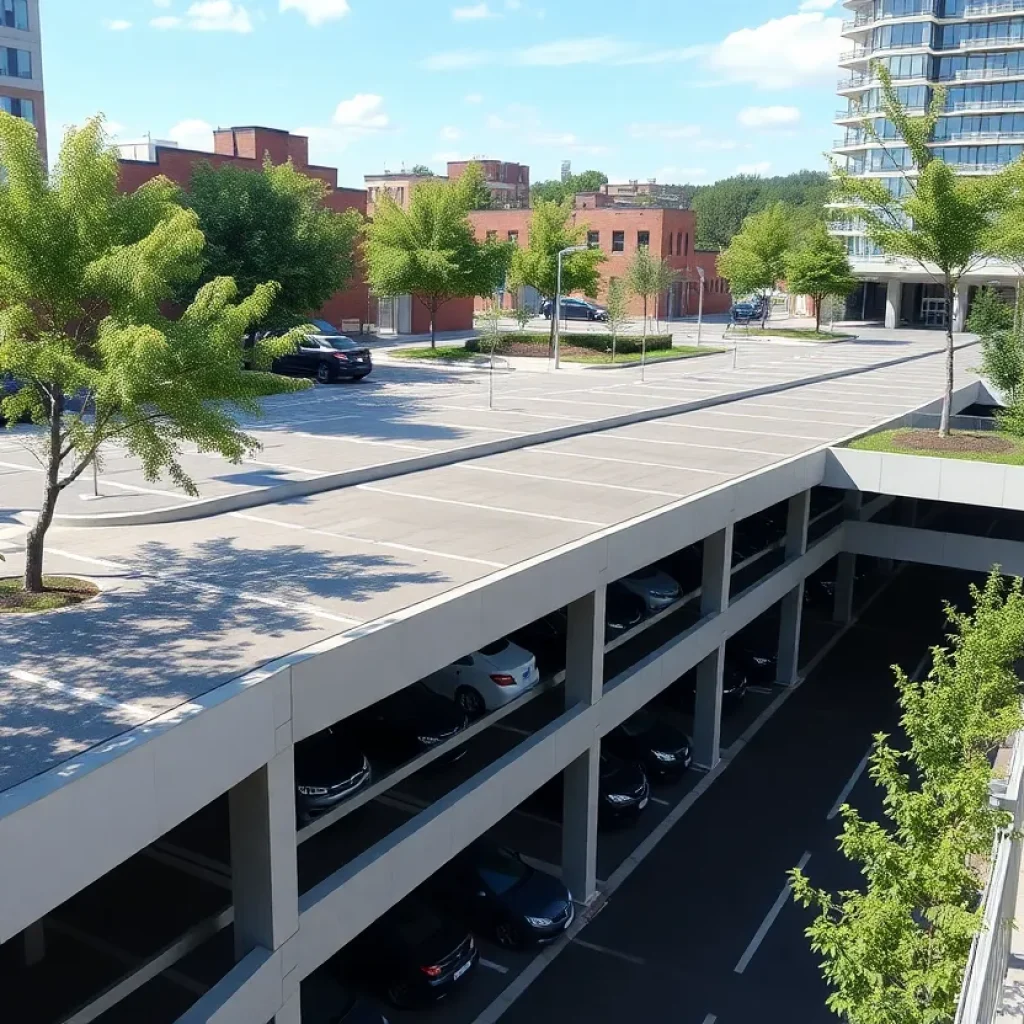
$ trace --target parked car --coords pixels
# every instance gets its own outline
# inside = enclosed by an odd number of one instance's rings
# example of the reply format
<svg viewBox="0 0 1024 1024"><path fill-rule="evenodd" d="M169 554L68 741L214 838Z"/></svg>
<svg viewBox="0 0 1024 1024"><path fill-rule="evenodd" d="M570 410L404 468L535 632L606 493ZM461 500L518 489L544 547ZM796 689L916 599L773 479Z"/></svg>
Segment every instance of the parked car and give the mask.
<svg viewBox="0 0 1024 1024"><path fill-rule="evenodd" d="M365 345L336 332L306 335L293 352L276 358L272 364L273 372L288 375L313 376L322 384L333 383L342 378L356 380L364 379L373 369L371 352Z"/></svg>
<svg viewBox="0 0 1024 1024"><path fill-rule="evenodd" d="M332 1015L329 1020L329 1024L389 1024L387 1019L376 1006L367 1000L358 997L346 990L342 990L339 995L336 1015Z"/></svg>
<svg viewBox="0 0 1024 1024"><path fill-rule="evenodd" d="M760 319L760 307L752 302L745 301L736 303L731 307L730 313L730 317L733 323L749 323L753 320Z"/></svg>
<svg viewBox="0 0 1024 1024"><path fill-rule="evenodd" d="M733 554L733 565L759 554L771 545L783 539L785 535L787 511L784 503L766 509L740 522L734 531Z"/></svg>
<svg viewBox="0 0 1024 1024"><path fill-rule="evenodd" d="M444 907L456 910L476 932L490 934L503 947L517 948L550 943L570 926L574 918L574 908L571 894L561 881L526 864L517 853L479 840L452 859L430 882L431 891Z"/></svg>
<svg viewBox="0 0 1024 1024"><path fill-rule="evenodd" d="M683 592L678 582L657 566L649 566L630 574L619 581L625 588L643 601L648 613L653 614L671 605L681 598Z"/></svg>
<svg viewBox="0 0 1024 1024"><path fill-rule="evenodd" d="M450 699L437 694L418 683L403 689L359 712L346 723L352 734L358 736L370 755L389 763L400 764L429 751L463 731L468 725L467 714ZM466 747L460 746L446 757L449 763L464 756Z"/></svg>
<svg viewBox="0 0 1024 1024"><path fill-rule="evenodd" d="M398 1007L414 1007L428 1005L445 997L466 977L478 960L479 954L474 938L465 929L441 917L418 892L404 899L371 925L345 949L336 962L339 969L373 988Z"/></svg>
<svg viewBox="0 0 1024 1024"><path fill-rule="evenodd" d="M778 620L774 615L765 620L758 620L731 638L727 645L726 661L744 674L749 685L770 686L776 682L778 670L778 645L779 629Z"/></svg>
<svg viewBox="0 0 1024 1024"><path fill-rule="evenodd" d="M331 727L299 742L295 747L295 774L297 815L300 825L306 824L337 806L369 783L372 775L370 763L364 753L353 744L348 736L336 727Z"/></svg>
<svg viewBox="0 0 1024 1024"><path fill-rule="evenodd" d="M730 659L728 651L723 669L723 713L731 713L739 707L746 695L748 686L747 677L739 662ZM694 668L683 675L666 690L664 700L668 705L686 713L692 713L695 707L698 669Z"/></svg>
<svg viewBox="0 0 1024 1024"><path fill-rule="evenodd" d="M607 824L635 820L648 804L650 796L650 783L641 765L622 760L612 755L602 752L600 760L600 800L599 819Z"/></svg>
<svg viewBox="0 0 1024 1024"><path fill-rule="evenodd" d="M648 778L652 780L668 780L680 776L692 763L692 755L688 736L643 708L606 735L604 742L608 751L625 760L630 760L641 764Z"/></svg>
<svg viewBox="0 0 1024 1024"><path fill-rule="evenodd" d="M471 718L506 705L539 684L540 675L534 655L505 637L459 659L423 680L427 687L440 695L452 698Z"/></svg>
<svg viewBox="0 0 1024 1024"><path fill-rule="evenodd" d="M608 321L608 312L606 308L588 300L570 297L563 297L560 301L560 318L593 321ZM548 298L541 304L541 313L547 319L551 320L554 301Z"/></svg>
<svg viewBox="0 0 1024 1024"><path fill-rule="evenodd" d="M683 593L691 593L701 587L703 579L703 548L701 542L689 546L662 560L657 566L680 584Z"/></svg>
<svg viewBox="0 0 1024 1024"><path fill-rule="evenodd" d="M623 635L641 622L646 614L646 606L643 600L626 587L621 580L608 585L606 592L606 616L605 639L607 643Z"/></svg>
<svg viewBox="0 0 1024 1024"><path fill-rule="evenodd" d="M516 644L527 650L535 656L540 670L545 673L555 672L565 667L568 618L566 609L559 609L539 619L532 621L513 633L510 637Z"/></svg>

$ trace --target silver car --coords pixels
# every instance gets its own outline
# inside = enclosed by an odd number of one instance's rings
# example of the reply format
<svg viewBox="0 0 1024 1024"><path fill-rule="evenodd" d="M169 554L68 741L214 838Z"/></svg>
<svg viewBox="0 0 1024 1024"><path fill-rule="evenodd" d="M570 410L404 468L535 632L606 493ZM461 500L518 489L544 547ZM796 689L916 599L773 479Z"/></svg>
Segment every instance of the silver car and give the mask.
<svg viewBox="0 0 1024 1024"><path fill-rule="evenodd" d="M620 581L623 586L643 601L649 614L655 613L673 604L681 598L682 592L679 583L665 572L655 567L646 567L626 576Z"/></svg>

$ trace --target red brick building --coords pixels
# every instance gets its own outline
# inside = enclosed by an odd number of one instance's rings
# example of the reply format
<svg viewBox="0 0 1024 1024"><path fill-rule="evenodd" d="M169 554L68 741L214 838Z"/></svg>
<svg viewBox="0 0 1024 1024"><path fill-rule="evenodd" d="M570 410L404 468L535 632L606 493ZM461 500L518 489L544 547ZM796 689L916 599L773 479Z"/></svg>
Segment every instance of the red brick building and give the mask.
<svg viewBox="0 0 1024 1024"><path fill-rule="evenodd" d="M486 159L473 161L451 161L447 164L448 179L455 180L461 177L471 162L479 164L491 192L492 202L495 209L524 209L529 207L530 191L530 170L528 166L510 162Z"/></svg>
<svg viewBox="0 0 1024 1024"><path fill-rule="evenodd" d="M283 130L258 127L237 127L214 131L213 153L179 148L174 144L155 141L138 144L127 143L120 147L120 186L126 191L131 191L160 174L187 188L196 162L206 161L215 166L231 165L255 171L261 169L265 154L275 164L284 163L291 159L296 169L309 176L323 181L331 188L325 201L330 208L339 212L352 208L366 216L366 193L364 189L338 188L337 169L309 164L308 139ZM342 321L375 322L376 310L359 269L348 288L338 292L318 311L310 310L310 314L340 326Z"/></svg>
<svg viewBox="0 0 1024 1024"><path fill-rule="evenodd" d="M732 303L727 281L719 276L716 264L718 253L694 249L695 216L692 210L661 208L625 208L613 205L613 198L600 193L582 193L577 196L573 222L587 225L587 243L604 251L607 260L601 267L602 281L597 301L606 299L609 282L624 276L629 262L639 247L648 246L653 253L665 259L680 275L679 280L659 299L657 317L664 319L697 314L699 299L699 266L706 272L704 311L708 313L727 312ZM482 240L488 236L522 245L528 244L531 214L529 210L487 210L471 214L478 238ZM635 298L630 305L632 314L642 314L643 301Z"/></svg>

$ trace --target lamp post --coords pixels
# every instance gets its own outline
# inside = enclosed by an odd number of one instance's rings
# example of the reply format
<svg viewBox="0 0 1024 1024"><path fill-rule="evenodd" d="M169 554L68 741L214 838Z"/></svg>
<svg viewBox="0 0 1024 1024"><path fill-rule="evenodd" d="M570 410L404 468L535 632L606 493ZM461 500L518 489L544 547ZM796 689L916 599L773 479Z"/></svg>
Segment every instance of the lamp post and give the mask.
<svg viewBox="0 0 1024 1024"><path fill-rule="evenodd" d="M705 283L705 269L702 267L697 267L697 271L699 278L699 301L697 331L697 337L696 341L698 348L701 342L702 324Z"/></svg>
<svg viewBox="0 0 1024 1024"><path fill-rule="evenodd" d="M578 245L565 248L557 253L557 261L556 292L552 313L554 320L554 366L557 371L560 367L560 306L563 256L587 250L588 246L584 245Z"/></svg>

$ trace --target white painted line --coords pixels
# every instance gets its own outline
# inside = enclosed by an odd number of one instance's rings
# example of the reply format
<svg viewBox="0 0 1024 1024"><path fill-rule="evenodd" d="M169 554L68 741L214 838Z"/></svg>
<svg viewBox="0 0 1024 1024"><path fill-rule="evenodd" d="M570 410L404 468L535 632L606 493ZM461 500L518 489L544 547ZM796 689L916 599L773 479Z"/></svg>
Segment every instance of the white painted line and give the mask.
<svg viewBox="0 0 1024 1024"><path fill-rule="evenodd" d="M714 445L641 437L608 431L600 435L601 439L608 439L646 444L663 445L676 447L691 448L714 451L725 451L746 454L767 456L777 458L791 458L794 453L780 453L760 449L731 447L723 445ZM819 444L827 443L827 438L818 439ZM694 424L695 428L700 424Z"/></svg>
<svg viewBox="0 0 1024 1024"><path fill-rule="evenodd" d="M101 485L129 491L165 497L188 503L200 500L180 492L174 492L125 483L113 480L109 477L101 475L98 480ZM89 485L90 481L85 477L80 477L78 482Z"/></svg>
<svg viewBox="0 0 1024 1024"><path fill-rule="evenodd" d="M493 728L512 734L518 735L523 737L527 737L532 735L531 731L503 723L497 723Z"/></svg>
<svg viewBox="0 0 1024 1024"><path fill-rule="evenodd" d="M677 499L684 496L675 492L590 481L586 481L506 470L486 466L475 463L459 463L449 468L498 474L528 479L559 483L574 487L588 487L605 489Z"/></svg>
<svg viewBox="0 0 1024 1024"><path fill-rule="evenodd" d="M434 409L463 412L470 411L483 413L493 416L495 412L509 414L513 414L517 417L526 417L571 424L581 424L587 422L576 417L530 412L522 408L496 409L480 406L463 406L433 405L423 412L428 413ZM503 398L508 396L499 396Z"/></svg>
<svg viewBox="0 0 1024 1024"><path fill-rule="evenodd" d="M638 966L643 966L647 963L644 958L613 949L576 938L572 940L575 944L584 948L628 962Z"/></svg>
<svg viewBox="0 0 1024 1024"><path fill-rule="evenodd" d="M651 797L650 799L652 803L662 806L671 806L671 802L662 798L658 797Z"/></svg>
<svg viewBox="0 0 1024 1024"><path fill-rule="evenodd" d="M328 475L327 471L323 471L277 463L265 460L246 458L239 463L234 463L217 453L196 452L195 455L204 458L227 463L229 465L237 466L254 465L318 478Z"/></svg>
<svg viewBox="0 0 1024 1024"><path fill-rule="evenodd" d="M714 408L697 411L710 416L720 416L732 418L755 419L766 420L772 422L792 422L798 418L794 413L773 416L749 411L730 411ZM848 422L816 419L808 416L803 422L808 426L820 423L827 427L831 425L838 428L849 427L855 428L864 424L864 420L859 417ZM835 433L830 430L827 434L819 439L824 442ZM733 408L739 408L737 403ZM871 425L869 421L866 425Z"/></svg>
<svg viewBox="0 0 1024 1024"><path fill-rule="evenodd" d="M709 1013L704 1019L703 1024L714 1024L717 1020L717 1016L713 1014Z"/></svg>
<svg viewBox="0 0 1024 1024"><path fill-rule="evenodd" d="M110 698L92 688L65 684L56 680L45 678L25 670L15 669L6 671L10 677L83 702L90 703L119 713L134 721L145 722L157 716L158 712L146 710L136 705L121 702Z"/></svg>
<svg viewBox="0 0 1024 1024"><path fill-rule="evenodd" d="M743 974L789 898L792 887L791 882L787 881L747 948L734 969L734 973ZM805 851L797 865L799 869L805 868L811 857L811 852Z"/></svg>
<svg viewBox="0 0 1024 1024"><path fill-rule="evenodd" d="M751 430L739 428L716 426L686 422L685 417L690 414L684 413L675 418L669 418L655 421L658 426L667 426L680 429L721 432L765 437L767 433L763 430ZM781 438L821 443L821 439L817 437L778 432L773 430L770 435L773 438ZM708 410L698 410L695 412L702 412Z"/></svg>
<svg viewBox="0 0 1024 1024"><path fill-rule="evenodd" d="M684 473L693 473L705 475L726 476L735 476L732 472L693 468L680 465L605 456L601 456L568 451L545 446L523 449L519 454L536 454L574 458L652 468L669 469Z"/></svg>
<svg viewBox="0 0 1024 1024"><path fill-rule="evenodd" d="M850 794L867 767L875 746L873 741L867 751L844 786L828 814L826 820L830 821L837 817L842 807L846 802Z"/></svg>
<svg viewBox="0 0 1024 1024"><path fill-rule="evenodd" d="M468 502L387 489L372 485L364 484L357 487L361 490L410 499L500 513L572 524L602 528L609 527L610 523L571 518L542 513L513 509L502 506Z"/></svg>
<svg viewBox="0 0 1024 1024"><path fill-rule="evenodd" d="M331 441L338 441L352 444L391 448L422 453L428 453L434 450L425 446L352 437L347 435L321 435L302 432L293 432L292 436L298 438L307 438L322 442Z"/></svg>
<svg viewBox="0 0 1024 1024"><path fill-rule="evenodd" d="M480 966L502 974L509 974L509 968L497 963L481 957L477 959Z"/></svg>

